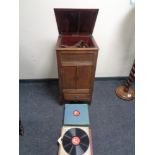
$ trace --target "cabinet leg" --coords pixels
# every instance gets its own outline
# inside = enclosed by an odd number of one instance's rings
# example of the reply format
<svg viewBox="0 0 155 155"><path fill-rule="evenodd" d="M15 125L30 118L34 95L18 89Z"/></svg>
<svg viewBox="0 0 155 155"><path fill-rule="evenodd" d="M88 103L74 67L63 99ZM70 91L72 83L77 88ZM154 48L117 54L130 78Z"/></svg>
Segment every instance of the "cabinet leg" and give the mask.
<svg viewBox="0 0 155 155"><path fill-rule="evenodd" d="M62 95L59 96L59 101L60 105L63 105L64 100Z"/></svg>
<svg viewBox="0 0 155 155"><path fill-rule="evenodd" d="M88 104L91 105L91 101L92 100L88 101Z"/></svg>

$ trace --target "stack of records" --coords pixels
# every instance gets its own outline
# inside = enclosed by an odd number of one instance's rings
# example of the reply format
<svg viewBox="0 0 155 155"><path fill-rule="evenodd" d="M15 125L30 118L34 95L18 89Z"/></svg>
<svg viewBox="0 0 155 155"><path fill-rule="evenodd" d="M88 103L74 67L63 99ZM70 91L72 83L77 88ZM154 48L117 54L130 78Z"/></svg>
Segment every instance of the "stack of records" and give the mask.
<svg viewBox="0 0 155 155"><path fill-rule="evenodd" d="M60 138L58 139L59 147L58 155L93 155L92 146L92 138L90 126L88 109L88 105L86 104L65 104L64 117L64 123L62 129Z"/></svg>

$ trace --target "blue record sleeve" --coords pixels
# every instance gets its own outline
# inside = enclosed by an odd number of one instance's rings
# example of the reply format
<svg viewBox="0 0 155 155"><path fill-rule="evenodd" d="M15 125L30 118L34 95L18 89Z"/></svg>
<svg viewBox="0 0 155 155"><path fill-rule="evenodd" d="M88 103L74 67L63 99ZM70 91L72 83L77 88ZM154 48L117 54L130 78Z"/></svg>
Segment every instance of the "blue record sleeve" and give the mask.
<svg viewBox="0 0 155 155"><path fill-rule="evenodd" d="M64 119L64 125L73 125L88 126L90 125L89 118L88 105L86 104L65 104Z"/></svg>

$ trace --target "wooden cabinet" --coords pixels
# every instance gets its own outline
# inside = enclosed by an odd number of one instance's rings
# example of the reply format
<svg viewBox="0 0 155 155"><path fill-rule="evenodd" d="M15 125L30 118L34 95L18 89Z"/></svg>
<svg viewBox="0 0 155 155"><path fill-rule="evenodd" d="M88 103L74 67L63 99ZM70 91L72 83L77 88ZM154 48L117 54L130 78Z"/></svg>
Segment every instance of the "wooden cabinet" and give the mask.
<svg viewBox="0 0 155 155"><path fill-rule="evenodd" d="M90 34L92 33L95 22L97 15L98 10L94 9L55 9L55 13L59 32L59 35L56 47L57 60L58 68L59 83L60 93L60 101L76 101L74 102L82 101L86 101L90 103L91 103L95 73L97 57L98 53L98 47L92 35ZM84 17L85 17L85 21L84 28L88 23L93 25L86 26L89 29L85 29L81 27L81 31L79 31L80 27L78 24L76 27L74 21L78 21L81 25L81 19L84 23ZM82 41L87 44L87 47L77 47L71 46L82 40ZM70 26L75 27L77 28L74 28L70 29ZM85 15L80 19L81 15ZM64 20L66 21L63 23L63 19ZM62 23L64 25L62 28ZM77 34L77 30L78 28L78 32ZM80 32L82 31L82 35ZM66 26L69 25L69 27Z"/></svg>

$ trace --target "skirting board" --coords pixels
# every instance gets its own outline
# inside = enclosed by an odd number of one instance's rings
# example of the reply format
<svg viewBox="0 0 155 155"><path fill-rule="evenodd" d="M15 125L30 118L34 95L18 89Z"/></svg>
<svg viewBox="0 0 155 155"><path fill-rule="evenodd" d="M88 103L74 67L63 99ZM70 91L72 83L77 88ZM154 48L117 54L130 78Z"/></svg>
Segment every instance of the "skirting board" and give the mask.
<svg viewBox="0 0 155 155"><path fill-rule="evenodd" d="M50 78L46 79L19 79L19 82L39 82L52 81L58 81L58 79L56 78ZM96 76L95 81L99 81L112 80L125 80L129 77L97 77Z"/></svg>

